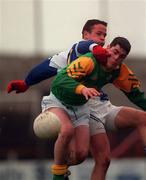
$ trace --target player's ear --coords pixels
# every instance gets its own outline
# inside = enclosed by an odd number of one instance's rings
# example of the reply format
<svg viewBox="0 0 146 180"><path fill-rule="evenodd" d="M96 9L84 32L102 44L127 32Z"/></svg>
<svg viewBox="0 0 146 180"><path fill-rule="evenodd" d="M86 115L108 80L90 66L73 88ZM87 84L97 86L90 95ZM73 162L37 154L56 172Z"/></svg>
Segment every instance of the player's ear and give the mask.
<svg viewBox="0 0 146 180"><path fill-rule="evenodd" d="M109 49L110 47L109 43L106 48Z"/></svg>
<svg viewBox="0 0 146 180"><path fill-rule="evenodd" d="M89 32L85 30L83 33L83 37L85 40L89 40L88 39Z"/></svg>

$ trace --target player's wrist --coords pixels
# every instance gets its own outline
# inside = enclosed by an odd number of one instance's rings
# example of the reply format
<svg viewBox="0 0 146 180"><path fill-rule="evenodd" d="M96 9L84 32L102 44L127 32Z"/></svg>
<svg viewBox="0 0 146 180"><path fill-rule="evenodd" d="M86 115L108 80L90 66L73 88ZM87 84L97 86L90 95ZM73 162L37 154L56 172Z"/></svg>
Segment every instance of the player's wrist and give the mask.
<svg viewBox="0 0 146 180"><path fill-rule="evenodd" d="M82 94L83 87L84 89L85 87L85 86L81 84L77 86L75 90L75 93L78 94Z"/></svg>
<svg viewBox="0 0 146 180"><path fill-rule="evenodd" d="M29 88L30 84L29 85L29 80L28 82L25 78L25 80L23 80L24 85Z"/></svg>

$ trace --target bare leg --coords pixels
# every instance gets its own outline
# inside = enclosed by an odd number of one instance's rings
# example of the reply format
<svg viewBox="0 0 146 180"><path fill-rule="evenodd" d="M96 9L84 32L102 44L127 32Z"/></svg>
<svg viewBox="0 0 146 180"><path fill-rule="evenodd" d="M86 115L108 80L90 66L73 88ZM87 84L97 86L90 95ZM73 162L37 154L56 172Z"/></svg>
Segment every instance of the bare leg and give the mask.
<svg viewBox="0 0 146 180"><path fill-rule="evenodd" d="M76 165L84 161L86 158L88 154L89 150L89 127L85 125L81 125L75 128L75 133L69 146L69 152L68 163L66 163L70 166L71 165Z"/></svg>
<svg viewBox="0 0 146 180"><path fill-rule="evenodd" d="M54 158L55 164L66 164L69 166L78 164L84 161L88 154L89 150L89 126L85 125L80 125L74 128L70 120L68 115L63 109L59 108L50 108L49 111L55 113L59 118L61 122L61 131L55 143L54 154Z"/></svg>
<svg viewBox="0 0 146 180"><path fill-rule="evenodd" d="M49 111L55 113L59 118L61 122L61 130L57 139L55 143L54 152L54 158L55 164L66 164L66 158L68 151L68 147L69 143L73 136L74 132L74 128L70 120L68 115L63 109L59 108L50 108Z"/></svg>
<svg viewBox="0 0 146 180"><path fill-rule="evenodd" d="M142 141L143 141L144 146L146 146L146 112L133 108L125 107L123 107L117 115L116 119L115 120L115 124L117 128L125 128L132 127L138 130L139 133Z"/></svg>
<svg viewBox="0 0 146 180"><path fill-rule="evenodd" d="M104 133L99 133L101 134L97 134L93 136L91 136L91 152L93 157L95 161L95 163L91 178L91 180L105 180L106 175L108 168L110 164L110 147L108 138L106 134Z"/></svg>

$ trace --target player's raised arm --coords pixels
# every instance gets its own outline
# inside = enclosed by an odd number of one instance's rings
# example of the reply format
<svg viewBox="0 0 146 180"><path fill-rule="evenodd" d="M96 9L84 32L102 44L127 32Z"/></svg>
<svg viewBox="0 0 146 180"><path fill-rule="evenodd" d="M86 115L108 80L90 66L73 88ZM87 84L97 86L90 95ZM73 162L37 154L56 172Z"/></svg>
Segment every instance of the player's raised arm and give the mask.
<svg viewBox="0 0 146 180"><path fill-rule="evenodd" d="M144 95L144 91L143 93L140 89L140 82L133 72L128 68L126 64L122 64L121 68L120 75L113 83L114 85L122 91L124 92L124 93L128 98L128 99L136 105L144 110L146 110L146 99Z"/></svg>
<svg viewBox="0 0 146 180"><path fill-rule="evenodd" d="M14 80L9 83L7 88L7 92L9 93L13 91L16 91L16 93L20 93L24 92L31 86L40 82L41 81L51 77L57 74L57 69L53 67L49 66L50 60L51 59L48 59L44 61L38 65L33 68L28 74L25 79L26 80Z"/></svg>

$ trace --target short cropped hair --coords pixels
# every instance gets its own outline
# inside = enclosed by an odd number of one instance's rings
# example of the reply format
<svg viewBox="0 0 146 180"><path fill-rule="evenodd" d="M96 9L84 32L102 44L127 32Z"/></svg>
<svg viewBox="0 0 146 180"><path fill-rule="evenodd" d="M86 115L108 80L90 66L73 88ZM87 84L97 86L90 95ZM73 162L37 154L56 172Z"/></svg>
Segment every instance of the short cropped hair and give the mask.
<svg viewBox="0 0 146 180"><path fill-rule="evenodd" d="M82 32L82 36L84 32L84 31L91 32L94 25L101 24L107 27L107 22L96 19L91 19L87 21L83 27Z"/></svg>
<svg viewBox="0 0 146 180"><path fill-rule="evenodd" d="M115 38L114 38L110 44L111 47L116 45L119 44L121 48L122 48L126 51L127 55L128 55L131 49L131 45L127 38L123 37L117 37Z"/></svg>

